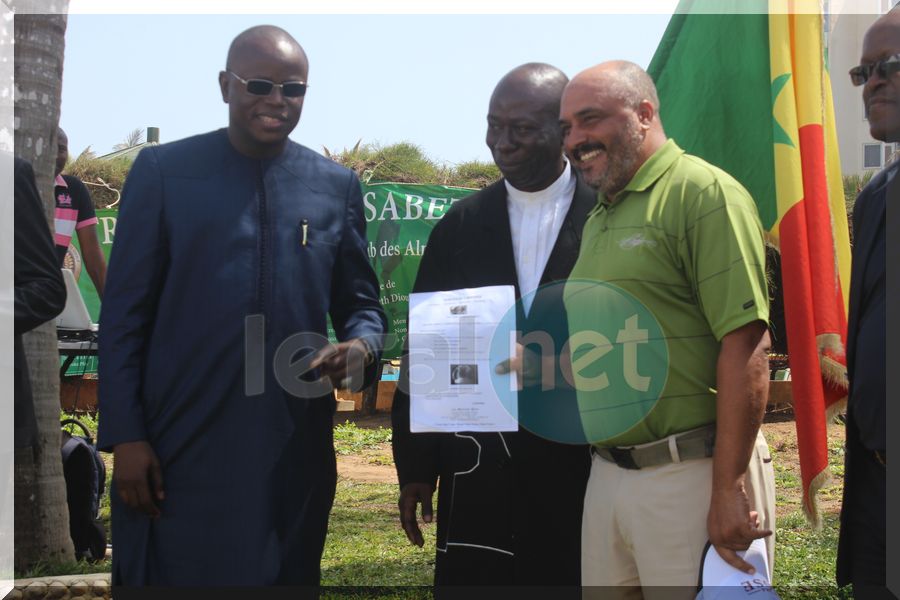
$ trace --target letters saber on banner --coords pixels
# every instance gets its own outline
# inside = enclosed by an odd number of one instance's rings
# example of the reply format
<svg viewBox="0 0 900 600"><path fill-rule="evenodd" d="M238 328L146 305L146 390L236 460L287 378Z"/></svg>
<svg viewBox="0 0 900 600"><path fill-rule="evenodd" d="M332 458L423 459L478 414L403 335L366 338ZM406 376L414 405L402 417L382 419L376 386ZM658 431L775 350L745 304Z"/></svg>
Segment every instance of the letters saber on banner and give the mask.
<svg viewBox="0 0 900 600"><path fill-rule="evenodd" d="M381 287L381 302L388 321L387 340L383 357L387 359L399 358L407 332L407 322L409 295L413 287L420 262L432 230L452 204L477 190L437 185L381 183L363 185L364 211L367 224L368 253Z"/></svg>
<svg viewBox="0 0 900 600"><path fill-rule="evenodd" d="M367 224L368 254L381 286L381 302L388 319L388 339L384 354L385 359L400 358L407 329L408 301L422 256L433 228L452 204L477 190L437 185L390 183L362 184L364 214ZM92 283L81 265L80 253L77 247L77 238L76 247L70 250L71 258L67 259L75 272L81 291L93 320L99 320L100 302ZM102 249L108 260L115 233L117 209L98 209L98 236ZM334 332L329 325L329 337L335 342ZM78 365L78 372L85 372L84 365ZM88 367L88 373L96 370Z"/></svg>

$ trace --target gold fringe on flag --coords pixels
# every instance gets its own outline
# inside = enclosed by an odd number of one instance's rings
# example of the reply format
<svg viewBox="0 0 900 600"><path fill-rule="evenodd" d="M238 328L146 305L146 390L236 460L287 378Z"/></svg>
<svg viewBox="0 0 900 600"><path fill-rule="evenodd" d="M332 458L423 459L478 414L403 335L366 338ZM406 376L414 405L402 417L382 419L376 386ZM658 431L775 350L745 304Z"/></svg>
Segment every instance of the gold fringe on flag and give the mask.
<svg viewBox="0 0 900 600"><path fill-rule="evenodd" d="M809 488L807 496L809 500L809 505L803 503L803 511L806 518L811 527L816 530L820 530L822 526L822 521L817 499L818 490L833 482L833 478L830 463L825 469L812 479ZM833 422L837 416L846 410L847 400L846 396L826 408L826 424Z"/></svg>
<svg viewBox="0 0 900 600"><path fill-rule="evenodd" d="M816 337L820 366L823 378L826 383L839 390L847 390L849 385L846 366L842 362L845 358L845 350L839 334L835 333L818 334Z"/></svg>

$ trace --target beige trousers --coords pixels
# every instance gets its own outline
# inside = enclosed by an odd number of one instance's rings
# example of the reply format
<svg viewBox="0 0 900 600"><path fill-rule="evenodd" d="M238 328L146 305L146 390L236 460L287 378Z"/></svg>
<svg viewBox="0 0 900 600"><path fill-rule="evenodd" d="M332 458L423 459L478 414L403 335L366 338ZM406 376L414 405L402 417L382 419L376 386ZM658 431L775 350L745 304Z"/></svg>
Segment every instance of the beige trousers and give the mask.
<svg viewBox="0 0 900 600"><path fill-rule="evenodd" d="M706 523L711 493L712 458L692 460L638 470L625 469L594 455L585 497L582 530L582 581L585 598L662 599L694 600L702 552L708 539ZM745 484L752 510L759 511L761 528L775 529L775 495L774 472L767 445L761 431L757 437ZM774 555L774 534L767 541L770 581Z"/></svg>

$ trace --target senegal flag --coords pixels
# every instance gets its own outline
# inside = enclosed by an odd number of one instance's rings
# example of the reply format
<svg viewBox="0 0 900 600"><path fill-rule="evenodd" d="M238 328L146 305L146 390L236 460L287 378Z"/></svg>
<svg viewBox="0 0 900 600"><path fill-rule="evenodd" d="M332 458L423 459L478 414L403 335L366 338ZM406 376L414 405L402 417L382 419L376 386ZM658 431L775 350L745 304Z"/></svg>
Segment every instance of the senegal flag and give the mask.
<svg viewBox="0 0 900 600"><path fill-rule="evenodd" d="M835 130L832 97L823 38L824 22L821 12L811 12L809 1L796 5L788 0L716 2L712 4L682 0L668 27L648 69L658 87L664 130L682 147L729 172L747 188L755 200L770 243L780 248L788 349L804 497L804 511L814 524L820 523L814 494L829 477L826 424L846 402L847 380L844 353L850 265L849 237Z"/></svg>

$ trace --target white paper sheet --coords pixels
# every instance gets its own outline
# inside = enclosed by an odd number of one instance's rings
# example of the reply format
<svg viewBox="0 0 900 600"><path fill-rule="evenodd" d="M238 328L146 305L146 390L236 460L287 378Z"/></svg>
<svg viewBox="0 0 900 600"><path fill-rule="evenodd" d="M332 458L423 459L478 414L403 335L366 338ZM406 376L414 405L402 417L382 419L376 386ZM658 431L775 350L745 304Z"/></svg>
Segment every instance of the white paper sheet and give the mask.
<svg viewBox="0 0 900 600"><path fill-rule="evenodd" d="M410 424L412 432L449 432L472 431L485 432L514 431L518 429L516 395L505 394L506 405L500 400L494 386L504 386L507 390L515 388L512 374L500 376L493 373L495 365L509 356L490 356L491 342L495 335L502 335L507 341L511 334L497 330L505 315L515 307L514 286L490 286L485 287L441 292L411 294L409 304L409 352Z"/></svg>

